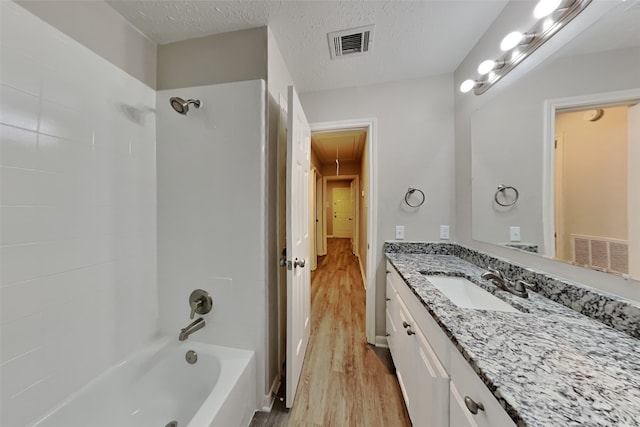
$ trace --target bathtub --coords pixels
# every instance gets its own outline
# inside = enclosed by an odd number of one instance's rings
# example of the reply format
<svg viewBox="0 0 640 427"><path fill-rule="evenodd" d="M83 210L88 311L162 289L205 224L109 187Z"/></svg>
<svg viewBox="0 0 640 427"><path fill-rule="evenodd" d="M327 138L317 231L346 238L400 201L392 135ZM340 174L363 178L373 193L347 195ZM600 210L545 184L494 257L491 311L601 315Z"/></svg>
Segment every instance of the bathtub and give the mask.
<svg viewBox="0 0 640 427"><path fill-rule="evenodd" d="M224 427L247 426L256 410L255 359L254 352L204 344L188 340L180 343L174 338L154 343L106 372L67 399L49 414L33 425L41 427L164 427L168 425L180 427ZM185 356L190 349L197 353L197 360L193 365L187 362Z"/></svg>

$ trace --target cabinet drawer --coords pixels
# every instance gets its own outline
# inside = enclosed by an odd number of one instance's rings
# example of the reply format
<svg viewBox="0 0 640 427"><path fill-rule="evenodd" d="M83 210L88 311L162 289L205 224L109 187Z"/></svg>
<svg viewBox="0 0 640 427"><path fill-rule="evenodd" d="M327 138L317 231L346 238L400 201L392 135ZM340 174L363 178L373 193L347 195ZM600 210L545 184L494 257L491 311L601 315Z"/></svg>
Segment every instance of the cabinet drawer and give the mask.
<svg viewBox="0 0 640 427"><path fill-rule="evenodd" d="M451 383L449 391L450 409L450 427L478 427L473 418L474 416L467 409L463 399L460 395L455 386L455 384Z"/></svg>
<svg viewBox="0 0 640 427"><path fill-rule="evenodd" d="M462 402L462 409L465 410L478 427L515 427L515 424L504 409L457 349L453 348L451 352L451 366L450 370L451 380ZM485 410L478 410L477 414L473 415L466 407L464 400L466 395L475 401L483 404Z"/></svg>

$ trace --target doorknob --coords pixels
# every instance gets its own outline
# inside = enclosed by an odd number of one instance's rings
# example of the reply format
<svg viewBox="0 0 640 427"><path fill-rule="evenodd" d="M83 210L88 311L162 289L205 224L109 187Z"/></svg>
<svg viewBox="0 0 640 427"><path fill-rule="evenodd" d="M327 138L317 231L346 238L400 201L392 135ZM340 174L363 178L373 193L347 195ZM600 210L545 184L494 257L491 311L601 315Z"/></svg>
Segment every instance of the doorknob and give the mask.
<svg viewBox="0 0 640 427"><path fill-rule="evenodd" d="M297 257L294 262L294 269L295 267L299 267L303 268L305 265L305 261L304 259L300 260Z"/></svg>

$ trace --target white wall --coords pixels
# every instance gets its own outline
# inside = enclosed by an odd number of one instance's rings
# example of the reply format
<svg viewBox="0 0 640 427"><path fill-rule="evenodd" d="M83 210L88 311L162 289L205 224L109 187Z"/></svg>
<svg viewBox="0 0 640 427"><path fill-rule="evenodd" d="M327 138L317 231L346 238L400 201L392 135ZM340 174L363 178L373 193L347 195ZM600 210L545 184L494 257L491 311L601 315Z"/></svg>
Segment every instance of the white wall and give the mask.
<svg viewBox="0 0 640 427"><path fill-rule="evenodd" d="M262 401L265 375L266 306L267 286L265 274L266 253L265 190L264 168L265 162L265 88L263 80L159 91L157 97L158 131L158 271L161 332L177 338L179 330L190 323L188 297L193 290L200 288L210 293L213 299L213 310L202 317L207 321L205 327L191 336L191 340L256 351L256 388ZM173 96L198 99L203 103L200 109L192 108L186 116L178 115L170 106L168 99Z"/></svg>
<svg viewBox="0 0 640 427"><path fill-rule="evenodd" d="M542 121L544 99L564 97L619 90L631 87L638 87L638 49L627 52L611 52L562 58L544 63L545 59L594 22L616 3L612 2L598 2L591 5L584 12L495 86L481 96L460 93L457 88L462 81L475 75L475 68L481 60L495 54L501 37L518 24L517 8L533 6L518 2L511 2L485 35L468 55L455 72L455 92L456 210L457 238L459 242L481 250L591 286L620 294L635 300L640 300L640 289L639 282L555 261L494 245L480 242L472 238L472 150L471 121L474 112L486 106L503 102L500 113L495 112L499 119L500 133L504 135L517 135L508 142L518 145L517 159L527 159L515 164L531 173L531 191L542 192L542 169L531 168L542 163L540 148L543 136L542 127L533 125ZM516 118L527 114L532 119L525 127L521 126L523 121ZM509 127L511 123L521 123L517 129ZM598 60L594 62L592 56L599 56ZM534 205L533 210L540 209Z"/></svg>
<svg viewBox="0 0 640 427"><path fill-rule="evenodd" d="M1 2L1 166L1 344L0 359L2 426L27 425L42 416L68 395L151 339L157 327L155 172L155 94L152 89L16 5L5 1Z"/></svg>
<svg viewBox="0 0 640 427"><path fill-rule="evenodd" d="M385 240L393 240L395 236L395 225L405 225L406 240L439 240L439 225L448 224L453 226L454 180L454 139L452 74L433 77L337 90L303 93L300 97L306 116L311 123L316 122L369 118L377 118L377 187L378 206L376 227L370 233L377 233L376 322L376 335L385 335L384 304L385 268L382 247ZM426 196L425 204L417 209L407 207L402 200L409 186L423 190ZM452 240L456 230L452 226Z"/></svg>
<svg viewBox="0 0 640 427"><path fill-rule="evenodd" d="M265 79L267 75L267 27L259 27L188 39L158 46L157 59L157 89L161 90L217 84L239 81Z"/></svg>

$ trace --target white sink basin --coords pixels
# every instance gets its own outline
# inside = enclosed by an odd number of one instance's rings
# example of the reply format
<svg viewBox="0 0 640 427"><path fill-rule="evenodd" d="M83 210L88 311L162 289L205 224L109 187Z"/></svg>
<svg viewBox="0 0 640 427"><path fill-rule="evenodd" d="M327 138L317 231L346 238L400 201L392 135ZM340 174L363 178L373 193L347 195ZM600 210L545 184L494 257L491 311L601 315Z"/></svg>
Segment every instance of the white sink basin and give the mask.
<svg viewBox="0 0 640 427"><path fill-rule="evenodd" d="M462 277L434 276L425 275L429 281L458 307L465 308L487 310L507 312L520 312L507 303L486 291L477 285Z"/></svg>

